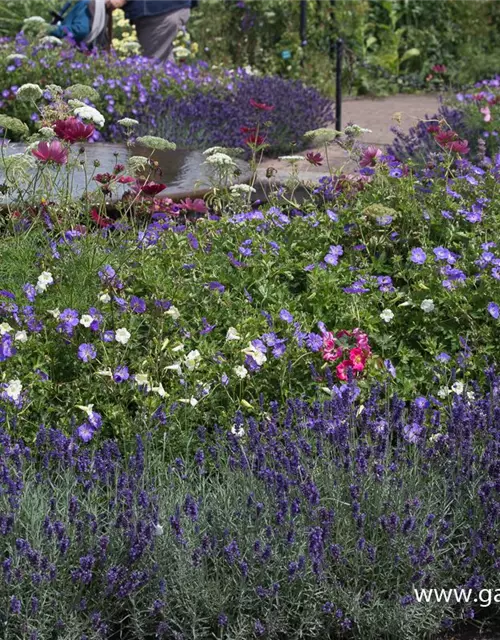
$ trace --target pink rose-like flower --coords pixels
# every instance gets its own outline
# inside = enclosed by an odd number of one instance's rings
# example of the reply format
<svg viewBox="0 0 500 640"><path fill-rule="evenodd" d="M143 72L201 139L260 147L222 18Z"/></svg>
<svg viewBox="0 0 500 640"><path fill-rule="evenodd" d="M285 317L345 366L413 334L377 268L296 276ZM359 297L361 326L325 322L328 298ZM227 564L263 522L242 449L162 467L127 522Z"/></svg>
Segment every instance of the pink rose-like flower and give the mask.
<svg viewBox="0 0 500 640"><path fill-rule="evenodd" d="M486 106L482 108L481 107L480 112L483 114L485 123L486 122L490 122L491 120L491 114L489 106Z"/></svg>
<svg viewBox="0 0 500 640"><path fill-rule="evenodd" d="M335 348L336 344L336 340L332 332L325 332L323 335L323 348L326 350L331 350Z"/></svg>
<svg viewBox="0 0 500 640"><path fill-rule="evenodd" d="M352 349L349 353L349 359L352 364L353 371L363 371L365 367L366 357L364 351L358 347Z"/></svg>
<svg viewBox="0 0 500 640"><path fill-rule="evenodd" d="M203 199L199 198L194 199L194 200L189 197L179 203L183 207L181 208L191 211L203 214L207 213L207 208L206 204Z"/></svg>
<svg viewBox="0 0 500 640"><path fill-rule="evenodd" d="M369 146L364 150L363 154L359 163L361 167L374 166L379 158L382 156L382 151L377 147L373 146Z"/></svg>
<svg viewBox="0 0 500 640"><path fill-rule="evenodd" d="M57 120L54 124L53 129L58 138L65 140L72 144L79 141L84 141L89 139L93 135L95 128L93 124L86 125L75 117L70 117L64 120Z"/></svg>
<svg viewBox="0 0 500 640"><path fill-rule="evenodd" d="M353 366L350 360L344 360L336 367L336 371L338 379L342 381L346 381L348 378L347 373L349 369Z"/></svg>
<svg viewBox="0 0 500 640"><path fill-rule="evenodd" d="M342 357L343 353L343 352L342 348L338 347L331 350L325 350L323 354L323 359L328 362L332 362Z"/></svg>
<svg viewBox="0 0 500 640"><path fill-rule="evenodd" d="M43 141L39 142L37 148L32 150L32 154L40 161L44 163L53 162L61 165L67 163L68 157L68 150L63 146L59 140L54 140L50 142Z"/></svg>

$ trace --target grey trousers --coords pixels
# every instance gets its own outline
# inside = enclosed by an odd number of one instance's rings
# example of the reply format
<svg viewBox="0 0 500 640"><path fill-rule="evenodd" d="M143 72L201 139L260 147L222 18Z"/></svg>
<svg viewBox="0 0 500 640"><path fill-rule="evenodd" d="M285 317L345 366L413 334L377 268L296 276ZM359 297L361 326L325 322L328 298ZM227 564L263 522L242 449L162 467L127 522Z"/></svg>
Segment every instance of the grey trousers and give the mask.
<svg viewBox="0 0 500 640"><path fill-rule="evenodd" d="M180 29L185 26L189 18L190 13L190 9L182 9L170 13L140 18L135 22L138 38L145 56L158 59L162 61L173 61L174 57L172 53L173 43Z"/></svg>

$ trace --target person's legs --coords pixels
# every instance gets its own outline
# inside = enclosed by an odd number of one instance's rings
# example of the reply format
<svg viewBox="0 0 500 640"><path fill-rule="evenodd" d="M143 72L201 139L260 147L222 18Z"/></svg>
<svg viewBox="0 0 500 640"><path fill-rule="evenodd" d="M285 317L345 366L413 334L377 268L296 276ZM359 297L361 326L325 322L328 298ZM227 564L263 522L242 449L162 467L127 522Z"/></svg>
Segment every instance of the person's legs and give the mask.
<svg viewBox="0 0 500 640"><path fill-rule="evenodd" d="M163 61L171 59L173 44L179 30L187 23L190 13L190 9L181 9L181 10L166 14L141 18L136 22L136 26L138 38L145 56L159 59Z"/></svg>

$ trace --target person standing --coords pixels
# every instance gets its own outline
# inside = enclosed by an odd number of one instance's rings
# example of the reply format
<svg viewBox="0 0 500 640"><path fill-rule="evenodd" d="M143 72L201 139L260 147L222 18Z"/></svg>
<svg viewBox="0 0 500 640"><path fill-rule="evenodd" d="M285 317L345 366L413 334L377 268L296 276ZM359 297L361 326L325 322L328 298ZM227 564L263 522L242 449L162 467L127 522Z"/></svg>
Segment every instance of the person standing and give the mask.
<svg viewBox="0 0 500 640"><path fill-rule="evenodd" d="M192 4L192 0L108 0L113 8L123 8L128 19L136 27L138 39L145 56L158 59L162 61L173 61L173 43L180 29L184 27L188 21Z"/></svg>

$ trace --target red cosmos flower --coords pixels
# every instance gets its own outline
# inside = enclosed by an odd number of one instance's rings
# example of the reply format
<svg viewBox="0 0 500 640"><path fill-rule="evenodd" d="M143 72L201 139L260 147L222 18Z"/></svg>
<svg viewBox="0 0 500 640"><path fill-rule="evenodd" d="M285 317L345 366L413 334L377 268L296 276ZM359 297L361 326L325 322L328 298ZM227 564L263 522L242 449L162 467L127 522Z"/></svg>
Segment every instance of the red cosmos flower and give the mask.
<svg viewBox="0 0 500 640"><path fill-rule="evenodd" d="M321 166L323 163L323 156L318 152L315 153L311 151L306 154L306 158L309 163L315 166Z"/></svg>
<svg viewBox="0 0 500 640"><path fill-rule="evenodd" d="M101 216L96 208L93 208L90 212L90 216L92 219L99 227L104 228L110 227L113 223L113 220L109 218Z"/></svg>
<svg viewBox="0 0 500 640"><path fill-rule="evenodd" d="M57 120L54 125L53 129L58 138L65 140L72 144L76 142L81 142L89 139L95 131L95 128L93 124L85 124L75 117L73 116L63 120Z"/></svg>
<svg viewBox="0 0 500 640"><path fill-rule="evenodd" d="M125 165L121 164L116 164L113 171L114 174L117 174L125 170Z"/></svg>
<svg viewBox="0 0 500 640"><path fill-rule="evenodd" d="M166 188L166 185L161 183L157 183L153 181L149 181L138 185L140 193L149 196L154 197Z"/></svg>
<svg viewBox="0 0 500 640"><path fill-rule="evenodd" d="M451 130L441 130L435 134L435 138L436 142L442 146L446 146L451 142L457 139L458 137L457 133Z"/></svg>
<svg viewBox="0 0 500 640"><path fill-rule="evenodd" d="M181 207L186 210L204 214L207 213L207 208L206 204L203 199L199 198L192 200L191 198L187 198L180 202Z"/></svg>
<svg viewBox="0 0 500 640"><path fill-rule="evenodd" d="M258 133L254 133L244 139L244 143L250 145L260 146L265 143L265 138L262 136L256 134Z"/></svg>
<svg viewBox="0 0 500 640"><path fill-rule="evenodd" d="M264 103L259 102L253 99L250 99L250 105L259 110L266 111L270 112L274 110L275 106Z"/></svg>
<svg viewBox="0 0 500 640"><path fill-rule="evenodd" d="M373 146L369 146L364 151L359 164L362 167L375 166L376 162L382 155L382 151L377 147Z"/></svg>
<svg viewBox="0 0 500 640"><path fill-rule="evenodd" d="M32 154L39 160L44 163L53 162L61 165L67 163L68 157L68 151L58 140L54 140L49 143L45 141L39 142L37 148L32 150Z"/></svg>
<svg viewBox="0 0 500 640"><path fill-rule="evenodd" d="M440 128L439 125L431 125L427 127L427 132L431 134L436 134L440 132Z"/></svg>
<svg viewBox="0 0 500 640"><path fill-rule="evenodd" d="M108 184L114 179L114 176L108 172L107 173L97 174L94 178L94 180L103 185Z"/></svg>
<svg viewBox="0 0 500 640"><path fill-rule="evenodd" d="M118 183L123 184L128 184L133 183L137 180L136 179L130 176L120 176L117 180Z"/></svg>
<svg viewBox="0 0 500 640"><path fill-rule="evenodd" d="M256 127L252 127L242 126L240 128L240 132L243 134L248 134L256 132Z"/></svg>
<svg viewBox="0 0 500 640"><path fill-rule="evenodd" d="M470 150L467 140L456 140L446 144L446 148L451 151L463 155L467 154Z"/></svg>

